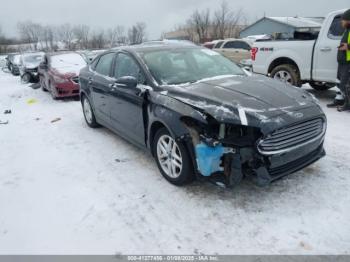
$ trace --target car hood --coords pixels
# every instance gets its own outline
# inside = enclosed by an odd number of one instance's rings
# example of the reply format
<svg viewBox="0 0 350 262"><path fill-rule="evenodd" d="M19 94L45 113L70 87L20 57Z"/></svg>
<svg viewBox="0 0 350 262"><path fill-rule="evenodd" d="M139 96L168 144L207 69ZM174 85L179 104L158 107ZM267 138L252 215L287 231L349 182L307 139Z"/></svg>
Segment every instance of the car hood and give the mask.
<svg viewBox="0 0 350 262"><path fill-rule="evenodd" d="M262 76L223 76L214 78L202 80L196 83L165 87L167 95L210 115L217 120L222 122L238 124L261 127L262 123L271 122L280 123L284 122L299 121L303 118L310 117L310 112L305 114L307 108L318 108L312 114L319 114L323 112L320 109L312 95L305 91L281 82Z"/></svg>

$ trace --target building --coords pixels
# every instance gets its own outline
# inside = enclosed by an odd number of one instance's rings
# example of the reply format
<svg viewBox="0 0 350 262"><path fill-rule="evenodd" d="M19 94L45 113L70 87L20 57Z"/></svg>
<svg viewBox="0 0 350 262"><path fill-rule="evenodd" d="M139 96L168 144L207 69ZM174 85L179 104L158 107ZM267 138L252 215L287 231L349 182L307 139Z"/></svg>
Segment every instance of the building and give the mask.
<svg viewBox="0 0 350 262"><path fill-rule="evenodd" d="M295 33L315 33L319 32L323 22L325 18L319 17L264 17L251 25L247 27L240 32L240 37L243 38L254 35L266 35L277 36L280 38L294 38Z"/></svg>

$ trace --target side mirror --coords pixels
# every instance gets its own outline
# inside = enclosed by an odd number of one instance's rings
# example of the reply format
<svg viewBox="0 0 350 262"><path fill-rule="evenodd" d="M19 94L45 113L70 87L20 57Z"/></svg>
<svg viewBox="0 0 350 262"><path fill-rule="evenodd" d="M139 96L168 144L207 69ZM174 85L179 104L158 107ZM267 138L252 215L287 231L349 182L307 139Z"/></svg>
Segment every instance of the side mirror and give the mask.
<svg viewBox="0 0 350 262"><path fill-rule="evenodd" d="M136 78L132 76L123 76L125 77L118 78L115 83L117 87L124 88L136 88L136 87L138 84L138 82Z"/></svg>

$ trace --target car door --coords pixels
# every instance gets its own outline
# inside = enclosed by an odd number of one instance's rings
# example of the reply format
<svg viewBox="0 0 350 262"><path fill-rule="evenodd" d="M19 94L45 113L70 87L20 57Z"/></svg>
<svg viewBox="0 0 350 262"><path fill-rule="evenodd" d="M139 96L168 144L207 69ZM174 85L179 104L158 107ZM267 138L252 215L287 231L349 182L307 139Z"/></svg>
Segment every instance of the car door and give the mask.
<svg viewBox="0 0 350 262"><path fill-rule="evenodd" d="M237 61L235 61L239 63L243 60L250 59L251 57L251 52L250 54L251 46L249 44L244 41L237 41L237 51L239 52L236 52Z"/></svg>
<svg viewBox="0 0 350 262"><path fill-rule="evenodd" d="M111 76L112 71L112 67L116 54L117 53L112 52L101 56L93 70L92 74L88 78L88 83L90 87L93 103L94 104L96 117L104 122L109 123L110 121L110 110L108 102L109 102L108 98L111 87L115 81Z"/></svg>
<svg viewBox="0 0 350 262"><path fill-rule="evenodd" d="M239 62L241 59L239 58L243 55L241 53L240 55L239 45L238 41L232 40L234 41L229 41L224 44L222 48L222 54L226 57L235 62Z"/></svg>
<svg viewBox="0 0 350 262"><path fill-rule="evenodd" d="M332 82L336 82L337 76L337 67L338 69L337 60L337 53L341 38L343 34L344 30L341 25L341 15L336 16L331 18L333 20L329 22L330 26L327 30L323 30L320 34L315 46L313 73L313 79L317 81ZM327 22L324 23L326 26Z"/></svg>
<svg viewBox="0 0 350 262"><path fill-rule="evenodd" d="M141 90L141 86L146 82L144 74L137 61L128 53L120 52L115 60L114 75L115 81L122 77L135 77L138 81L138 87L134 88L129 88L116 85L112 88L110 96L111 120L115 129L122 133L131 140L140 145L145 145L145 139L143 115L143 108L142 108L144 100Z"/></svg>

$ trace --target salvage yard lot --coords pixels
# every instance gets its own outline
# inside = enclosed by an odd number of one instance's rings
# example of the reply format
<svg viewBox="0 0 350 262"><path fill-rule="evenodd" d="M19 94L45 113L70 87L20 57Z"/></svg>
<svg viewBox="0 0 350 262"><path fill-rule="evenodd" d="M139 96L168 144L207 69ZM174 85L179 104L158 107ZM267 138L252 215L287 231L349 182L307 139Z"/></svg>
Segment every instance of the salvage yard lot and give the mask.
<svg viewBox="0 0 350 262"><path fill-rule="evenodd" d="M162 178L151 156L145 152L131 145L104 128L94 130L87 127L84 121L80 103L73 100L52 100L49 94L20 83L20 79L0 71L0 121L9 121L8 125L0 125L0 254L217 254L350 254L350 248L350 134L350 113L339 113L324 106L335 94L334 90L321 93L308 89L321 99L329 124L326 142L327 157L302 171L275 182L269 188L259 188L246 181L233 190L223 189L201 181L181 188L172 185ZM11 114L2 114L10 108Z"/></svg>

